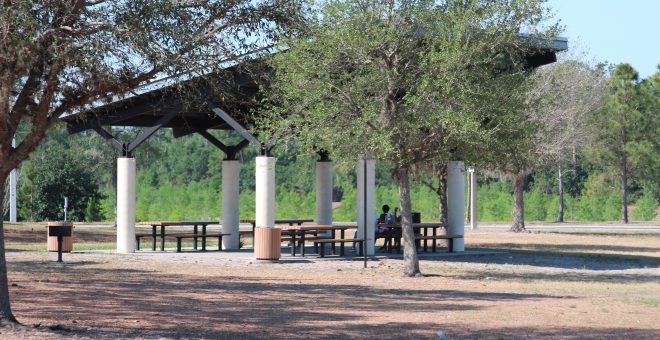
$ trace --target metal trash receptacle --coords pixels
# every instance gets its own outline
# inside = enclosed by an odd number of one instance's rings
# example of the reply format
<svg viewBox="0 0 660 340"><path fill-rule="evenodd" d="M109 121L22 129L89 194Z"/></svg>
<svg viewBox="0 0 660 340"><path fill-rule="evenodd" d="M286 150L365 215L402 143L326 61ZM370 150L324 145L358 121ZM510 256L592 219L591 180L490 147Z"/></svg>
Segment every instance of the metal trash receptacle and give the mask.
<svg viewBox="0 0 660 340"><path fill-rule="evenodd" d="M58 252L58 235L63 236L62 241L62 252L71 252L73 247L72 235L73 223L66 221L61 221L57 222L48 222L47 241L47 250L50 252Z"/></svg>

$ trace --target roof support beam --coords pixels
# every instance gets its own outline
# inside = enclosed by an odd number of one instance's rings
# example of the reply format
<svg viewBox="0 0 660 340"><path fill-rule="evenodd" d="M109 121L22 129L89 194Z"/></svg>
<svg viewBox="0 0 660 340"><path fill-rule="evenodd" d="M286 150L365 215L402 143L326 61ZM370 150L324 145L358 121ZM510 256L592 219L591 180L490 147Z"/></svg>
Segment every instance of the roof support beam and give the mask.
<svg viewBox="0 0 660 340"><path fill-rule="evenodd" d="M73 134L90 129L94 129L95 126L114 125L122 125L118 123L124 120L136 117L157 109L161 107L165 107L177 104L177 99L166 98L155 104L150 102L123 109L117 110L110 114L98 116L93 113L89 114L92 116L73 122L67 122L67 129L69 134Z"/></svg>
<svg viewBox="0 0 660 340"><path fill-rule="evenodd" d="M203 130L204 131L196 131L211 143L224 152L226 156L225 160L236 160L237 153L251 143L247 139L243 139L242 141L237 144L232 146L228 146L223 143L216 138L207 131Z"/></svg>
<svg viewBox="0 0 660 340"><path fill-rule="evenodd" d="M109 132L101 127L100 125L94 125L90 127L112 145L116 149L121 152L124 157L131 157L132 150L134 150L170 120L178 113L181 112L182 104L178 104L173 108L153 126L144 131L130 143L124 143L120 141Z"/></svg>
<svg viewBox="0 0 660 340"><path fill-rule="evenodd" d="M237 132L245 139L252 143L261 145L261 142L249 132L239 123L235 120L226 112L213 103L210 99L205 99L208 106L217 116L223 120Z"/></svg>
<svg viewBox="0 0 660 340"><path fill-rule="evenodd" d="M174 138L178 138L183 137L199 131L190 129L173 127L172 130L173 136Z"/></svg>
<svg viewBox="0 0 660 340"><path fill-rule="evenodd" d="M159 119L155 125L145 130L128 145L128 152L130 153L151 136L159 129L173 118L177 114L182 111L182 104L178 104L168 112Z"/></svg>
<svg viewBox="0 0 660 340"><path fill-rule="evenodd" d="M236 153L240 151L250 144L250 141L246 140L242 140L239 144L233 146L234 152Z"/></svg>
<svg viewBox="0 0 660 340"><path fill-rule="evenodd" d="M229 152L229 147L227 146L217 139L207 131L203 130L204 131L198 131L199 134L206 139L212 144L218 148L226 154L230 153Z"/></svg>
<svg viewBox="0 0 660 340"><path fill-rule="evenodd" d="M119 151L123 153L126 151L126 145L115 138L111 133L99 126L96 126L92 128L112 146Z"/></svg>

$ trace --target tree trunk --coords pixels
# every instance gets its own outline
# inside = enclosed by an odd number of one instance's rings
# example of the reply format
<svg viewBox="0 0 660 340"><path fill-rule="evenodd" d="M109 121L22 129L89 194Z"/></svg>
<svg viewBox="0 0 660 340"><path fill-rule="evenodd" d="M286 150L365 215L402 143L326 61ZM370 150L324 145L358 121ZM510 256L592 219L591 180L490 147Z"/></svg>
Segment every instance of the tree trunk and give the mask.
<svg viewBox="0 0 660 340"><path fill-rule="evenodd" d="M437 194L438 194L439 199L440 221L443 225L447 225L447 167L446 165L441 168L441 171L439 177L439 185Z"/></svg>
<svg viewBox="0 0 660 340"><path fill-rule="evenodd" d="M627 201L627 183L628 177L627 164L627 160L624 154L621 158L621 162L620 167L621 165L622 195L622 205L621 209L622 217L622 222L626 224L629 222L628 216Z"/></svg>
<svg viewBox="0 0 660 340"><path fill-rule="evenodd" d="M524 212L523 189L523 185L524 175L521 173L513 175L514 205L512 213L512 218L513 222L510 231L519 232L526 231L524 223Z"/></svg>
<svg viewBox="0 0 660 340"><path fill-rule="evenodd" d="M560 163L558 167L558 177L559 201L559 209L556 222L564 222L564 190L563 179L562 164Z"/></svg>
<svg viewBox="0 0 660 340"><path fill-rule="evenodd" d="M14 316L11 309L10 300L6 261L5 252L4 223L2 218L0 218L0 327L7 327L5 326L13 327L21 325ZM4 196L5 190L5 182L6 178L0 178L0 191Z"/></svg>
<svg viewBox="0 0 660 340"><path fill-rule="evenodd" d="M576 146L573 146L572 149L572 168L574 172L576 172L577 164L577 153Z"/></svg>
<svg viewBox="0 0 660 340"><path fill-rule="evenodd" d="M422 276L419 267L419 263L415 241L415 237L412 225L412 217L410 192L409 173L407 169L400 168L395 171L402 216L402 230L404 254L404 275L411 277L414 276Z"/></svg>

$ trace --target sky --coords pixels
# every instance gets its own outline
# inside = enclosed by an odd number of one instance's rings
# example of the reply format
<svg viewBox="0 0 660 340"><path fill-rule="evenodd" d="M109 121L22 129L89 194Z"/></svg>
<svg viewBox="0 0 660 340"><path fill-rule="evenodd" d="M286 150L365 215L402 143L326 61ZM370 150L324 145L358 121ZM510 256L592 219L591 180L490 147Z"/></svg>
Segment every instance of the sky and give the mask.
<svg viewBox="0 0 660 340"><path fill-rule="evenodd" d="M560 20L560 24L564 26L564 32L560 35L569 39L569 51L572 47L586 53L588 59L598 62L606 61L610 63L629 63L637 70L641 78L645 78L655 73L660 62L660 0L548 0L548 5L555 11L555 20Z"/></svg>

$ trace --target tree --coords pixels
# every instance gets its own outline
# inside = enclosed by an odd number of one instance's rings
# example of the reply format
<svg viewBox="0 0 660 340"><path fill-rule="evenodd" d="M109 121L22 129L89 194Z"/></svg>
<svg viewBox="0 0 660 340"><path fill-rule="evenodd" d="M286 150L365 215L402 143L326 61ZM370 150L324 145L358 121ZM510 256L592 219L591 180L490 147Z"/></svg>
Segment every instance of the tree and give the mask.
<svg viewBox="0 0 660 340"><path fill-rule="evenodd" d="M533 96L538 98L539 104L533 113L533 119L539 122L539 131L535 143L537 152L542 163L550 164L557 167L557 179L559 199L559 205L556 222L564 222L564 172L569 171L576 171L578 157L584 146L590 144L593 138L593 132L588 123L589 118L593 111L600 108L605 92L605 75L602 65L592 67L582 62L574 60L567 60L539 69L534 76ZM572 165L572 169L565 169L563 165L569 161Z"/></svg>
<svg viewBox="0 0 660 340"><path fill-rule="evenodd" d="M660 202L660 167L657 165L660 164L660 65L658 65L657 72L648 78L643 80L640 85L642 120L642 131L639 131L642 137L639 141L631 146L631 153L636 164L638 164L637 171L640 182L644 190L644 195L647 195L656 202Z"/></svg>
<svg viewBox="0 0 660 340"><path fill-rule="evenodd" d="M30 191L21 193L22 197L30 197L26 200L22 200L25 210L29 210L33 215L28 217L32 220L64 220L63 205L64 197L68 197L68 210L67 219L74 221L88 220L87 212L88 202L97 202L104 197L100 191L100 178L88 164L93 164L92 159L78 152L64 148L57 144L51 143L38 152L33 153L32 162L27 166L23 167L23 181L25 185L21 186L22 191ZM90 209L89 214L95 214L94 210Z"/></svg>
<svg viewBox="0 0 660 340"><path fill-rule="evenodd" d="M628 208L628 196L629 182L636 169L635 159L632 150L647 138L657 138L645 136L645 116L641 110L642 101L638 73L628 64L619 64L614 69L608 83L609 93L602 108L594 113L592 117L592 123L596 133L596 139L591 153L605 164L610 165L615 164L620 178L621 192L621 219L623 223L629 223Z"/></svg>
<svg viewBox="0 0 660 340"><path fill-rule="evenodd" d="M103 1L70 0L56 1L38 1L16 0L4 1L0 10L0 191L4 194L4 182L10 171L18 166L39 145L49 127L57 123L61 115L83 111L92 104L123 96L148 81L158 77L215 72L228 60L240 60L241 56L273 43L281 33L285 33L301 23L302 5L296 0L248 1L175 1L165 0ZM0 325L18 325L11 310L8 290L3 229L0 222ZM11 140L21 126L26 128L26 134L17 136L17 148L11 147Z"/></svg>
<svg viewBox="0 0 660 340"><path fill-rule="evenodd" d="M508 122L499 123L500 128L494 133L497 141L484 156L481 162L488 168L496 169L504 173L512 181L513 193L512 224L510 231L521 232L526 231L524 220L524 181L537 165L539 161L539 156L536 152L534 141L539 130L539 124L532 119L529 114L531 106L512 108L511 114L500 118L507 117Z"/></svg>
<svg viewBox="0 0 660 340"><path fill-rule="evenodd" d="M517 232L525 231L524 214L524 185L526 177L541 165L558 166L559 207L557 221L563 221L564 188L563 167L564 162L573 162L573 171L577 171L577 159L582 147L590 142L593 137L588 123L589 115L600 106L603 97L605 77L600 66L593 68L581 62L570 60L541 68L530 74L525 103L518 112L517 125L502 125L506 128L498 132L500 142L497 147L498 152L492 153L494 164L512 180L513 194L512 225L510 230Z"/></svg>
<svg viewBox="0 0 660 340"><path fill-rule="evenodd" d="M431 164L428 169L425 169L418 174L418 181L421 183L438 196L438 206L440 218L440 223L444 225L448 225L447 196L447 164ZM437 184L430 180L425 179L429 174L437 179Z"/></svg>
<svg viewBox="0 0 660 340"><path fill-rule="evenodd" d="M544 17L545 10L535 1L444 1L437 5L434 1L355 1L324 1L308 36L288 42L288 49L274 57L272 64L276 72L268 96L274 104L270 111L272 115L262 121L265 132L283 139L296 139L310 151L321 149L328 151L341 162L354 162L358 156L371 155L392 165L391 177L398 187L403 229L405 276L420 275L411 222L410 177L415 167L426 162L447 159L447 140L476 144L471 138L482 139L482 123L501 112L502 105L515 96L504 95L506 90L517 86L522 66L521 57L529 47L529 42L519 38L520 27L535 28ZM458 150L450 156L460 156Z"/></svg>

